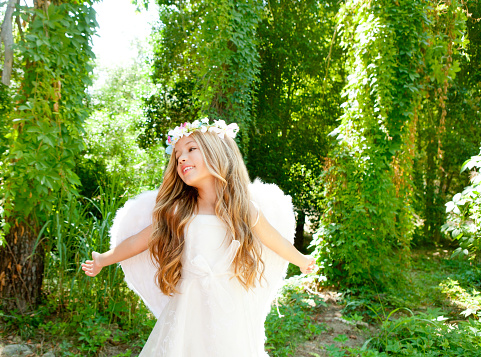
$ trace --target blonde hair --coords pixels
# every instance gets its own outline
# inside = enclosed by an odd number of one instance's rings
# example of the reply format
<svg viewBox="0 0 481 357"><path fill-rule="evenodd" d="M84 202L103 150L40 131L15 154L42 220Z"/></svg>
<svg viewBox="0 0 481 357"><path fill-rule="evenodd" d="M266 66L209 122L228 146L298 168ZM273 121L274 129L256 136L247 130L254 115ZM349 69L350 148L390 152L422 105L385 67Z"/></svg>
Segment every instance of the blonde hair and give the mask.
<svg viewBox="0 0 481 357"><path fill-rule="evenodd" d="M234 140L226 136L222 140L216 133L195 131L190 136L197 142L207 168L215 179L215 189L216 195L215 214L227 226L227 239L238 240L240 247L233 261L234 275L246 289L254 287L256 281L261 279L264 269L264 265L261 258L261 247L251 229L253 223L249 208L250 206L248 186L250 182L248 174L240 152ZM163 293L169 295L177 292L176 286L180 279L182 264L181 260L184 248L184 235L186 227L197 210L198 193L196 188L189 186L182 181L177 172L177 162L174 151L171 155L169 162L164 174L164 178L156 199L156 203L153 214L153 231L149 247L150 255L158 268L156 276L157 283Z"/></svg>

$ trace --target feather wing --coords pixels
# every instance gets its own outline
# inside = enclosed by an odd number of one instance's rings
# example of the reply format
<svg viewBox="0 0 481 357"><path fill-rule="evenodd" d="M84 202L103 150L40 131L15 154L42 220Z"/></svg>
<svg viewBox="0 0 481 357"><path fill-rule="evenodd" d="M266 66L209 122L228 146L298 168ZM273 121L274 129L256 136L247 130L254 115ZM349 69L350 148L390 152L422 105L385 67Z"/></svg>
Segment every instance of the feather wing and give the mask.
<svg viewBox="0 0 481 357"><path fill-rule="evenodd" d="M293 244L295 233L295 217L291 197L284 194L280 188L274 184L266 184L257 179L250 186L251 199L257 203L261 211L272 226L285 238ZM265 279L257 289L253 297L259 309L258 312L263 317L262 322L264 322L267 315L270 311L271 305L279 290L283 285L288 265L287 261L265 246L262 246L262 257L265 267L264 275ZM263 325L258 327L263 330Z"/></svg>
<svg viewBox="0 0 481 357"><path fill-rule="evenodd" d="M125 276L125 280L130 289L140 296L146 305L158 319L163 309L170 299L170 297L163 294L155 282L155 274L157 270L150 258L148 250L139 254L120 263ZM155 204L156 197L158 190L145 192L127 201L125 205L117 211L113 224L110 231L111 239L111 248L115 247L127 238L141 231L152 224L152 214Z"/></svg>

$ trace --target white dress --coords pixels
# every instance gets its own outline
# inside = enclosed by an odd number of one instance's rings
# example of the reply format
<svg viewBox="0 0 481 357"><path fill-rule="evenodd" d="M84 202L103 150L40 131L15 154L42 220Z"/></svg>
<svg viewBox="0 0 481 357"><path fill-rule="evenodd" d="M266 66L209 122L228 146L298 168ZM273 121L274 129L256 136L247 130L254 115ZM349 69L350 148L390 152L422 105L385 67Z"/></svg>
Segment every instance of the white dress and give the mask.
<svg viewBox="0 0 481 357"><path fill-rule="evenodd" d="M255 294L255 289L249 293L242 287L237 278L233 278L232 263L239 246L239 241L227 242L225 225L214 215L198 215L193 217L185 235L185 248L182 263L182 277L178 287L179 293L173 296L162 312L140 356L179 356L244 357L265 356L263 335L251 333L261 329L264 321L255 317L260 315L256 305L249 304L250 294Z"/></svg>
<svg viewBox="0 0 481 357"><path fill-rule="evenodd" d="M121 263L129 287L139 294L158 319L154 328L139 357L267 357L264 347L265 336L264 321L270 309L270 304L281 284L288 263L266 247L262 246L262 258L265 264L264 280L254 288L247 291L233 275L232 262L239 247L239 242L226 237L226 226L216 215L195 215L191 220L186 230L184 251L182 259L182 277L177 287L178 293L171 296L163 295L155 283L155 266L151 263L147 251ZM287 232L290 237L286 237L292 242L295 222L292 212L290 197L284 195L276 186L259 183L257 188L251 186L251 194L268 220L281 234ZM155 201L155 192L145 193L133 200L129 201L117 214L111 231L112 239L112 246L147 226L149 221L139 222L143 216L141 211L146 207L151 210ZM136 222L130 226L125 222Z"/></svg>

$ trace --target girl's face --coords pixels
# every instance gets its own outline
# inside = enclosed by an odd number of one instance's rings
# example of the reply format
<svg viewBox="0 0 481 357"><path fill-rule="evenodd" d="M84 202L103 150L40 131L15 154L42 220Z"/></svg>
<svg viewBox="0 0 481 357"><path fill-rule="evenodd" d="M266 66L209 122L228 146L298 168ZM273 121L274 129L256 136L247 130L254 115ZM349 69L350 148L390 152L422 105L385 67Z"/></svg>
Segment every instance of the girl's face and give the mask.
<svg viewBox="0 0 481 357"><path fill-rule="evenodd" d="M198 188L203 185L208 184L212 184L214 180L214 176L210 173L205 164L202 154L196 141L190 136L184 136L175 144L175 155L177 163L177 172L181 179L188 185Z"/></svg>

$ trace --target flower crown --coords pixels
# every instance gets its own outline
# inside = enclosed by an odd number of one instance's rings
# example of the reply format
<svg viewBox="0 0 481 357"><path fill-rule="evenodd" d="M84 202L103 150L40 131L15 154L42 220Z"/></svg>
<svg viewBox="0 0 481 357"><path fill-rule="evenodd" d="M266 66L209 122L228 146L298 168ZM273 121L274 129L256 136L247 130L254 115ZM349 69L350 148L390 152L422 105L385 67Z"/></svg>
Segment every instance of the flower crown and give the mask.
<svg viewBox="0 0 481 357"><path fill-rule="evenodd" d="M173 129L168 132L168 136L166 142L167 146L166 150L166 154L171 155L176 143L184 136L189 136L193 131L199 130L203 133L208 131L217 133L222 140L226 134L229 137L234 138L239 130L238 124L234 123L227 125L224 120L214 120L214 124L209 124L209 118L203 118L203 119L195 121L191 123L185 123L180 125Z"/></svg>

